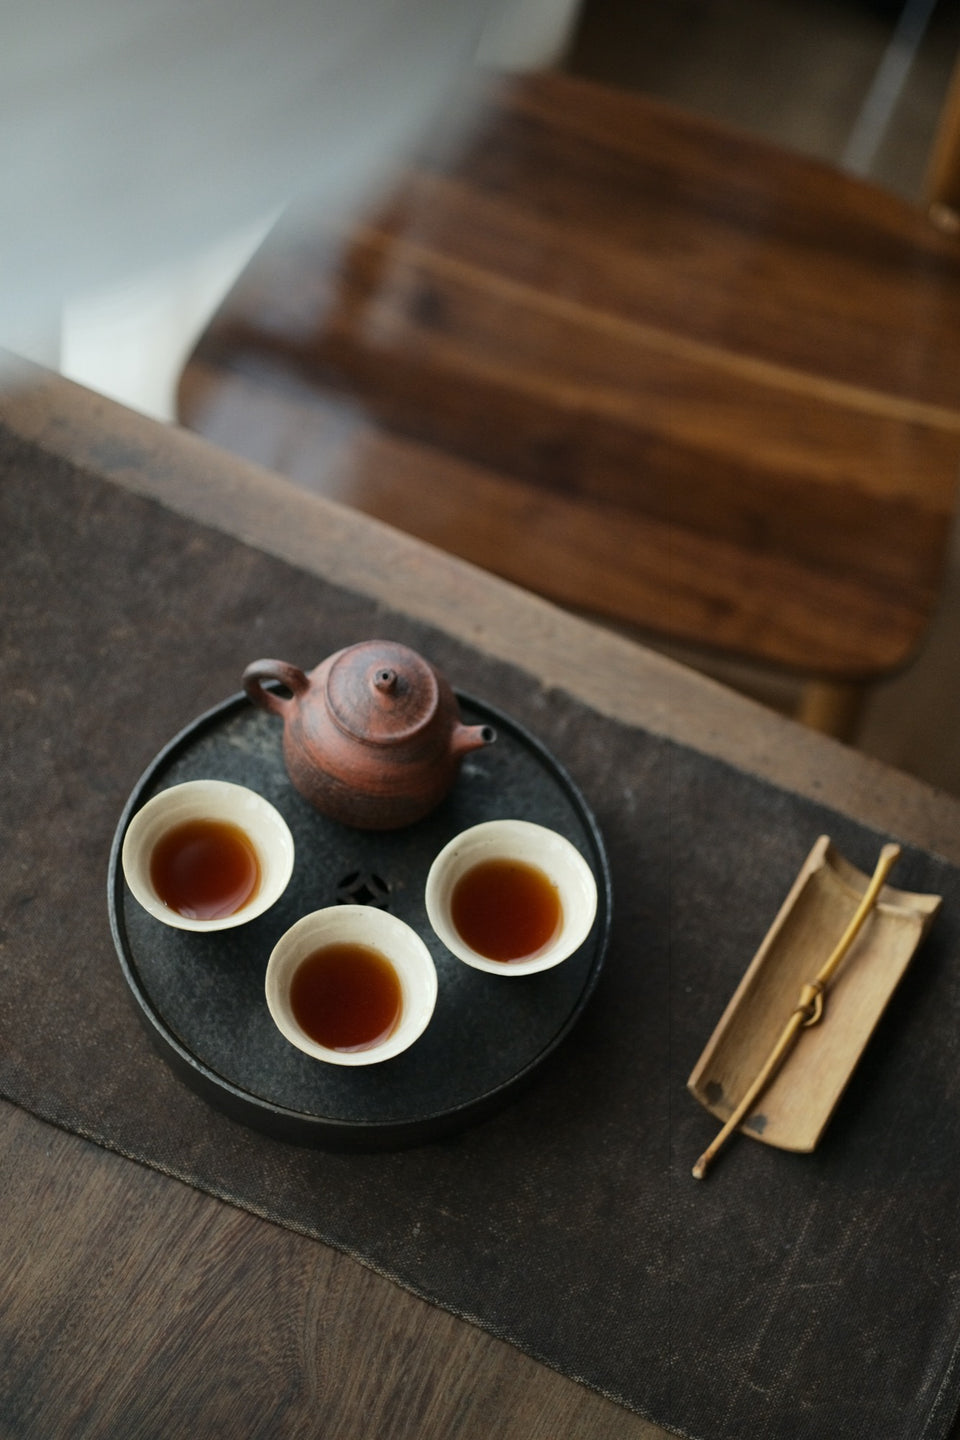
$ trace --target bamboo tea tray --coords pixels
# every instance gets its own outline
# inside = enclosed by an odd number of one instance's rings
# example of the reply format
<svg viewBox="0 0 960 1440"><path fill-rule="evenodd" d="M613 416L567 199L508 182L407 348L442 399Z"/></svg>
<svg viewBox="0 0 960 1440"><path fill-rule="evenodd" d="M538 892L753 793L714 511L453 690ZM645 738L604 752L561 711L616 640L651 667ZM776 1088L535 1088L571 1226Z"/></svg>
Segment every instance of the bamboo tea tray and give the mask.
<svg viewBox="0 0 960 1440"><path fill-rule="evenodd" d="M828 989L822 1021L802 1031L797 1044L741 1124L742 1132L778 1148L807 1153L816 1146L886 1006L940 906L940 896L907 892L885 885ZM871 879L840 855L826 835L818 838L792 888L727 1007L688 1080L689 1091L719 1120L727 1122L768 1059L805 985L809 983L857 911Z"/></svg>

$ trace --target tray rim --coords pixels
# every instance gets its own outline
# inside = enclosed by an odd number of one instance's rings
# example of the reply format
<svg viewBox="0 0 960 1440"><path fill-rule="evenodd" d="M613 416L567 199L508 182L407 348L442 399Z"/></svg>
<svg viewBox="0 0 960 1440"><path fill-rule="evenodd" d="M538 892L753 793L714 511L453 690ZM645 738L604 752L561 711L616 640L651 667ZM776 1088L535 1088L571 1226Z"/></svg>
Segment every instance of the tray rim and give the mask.
<svg viewBox="0 0 960 1440"><path fill-rule="evenodd" d="M516 1073L472 1099L431 1115L392 1121L348 1121L294 1109L256 1095L223 1076L175 1036L141 985L123 919L124 879L120 857L126 828L144 801L143 795L181 751L232 713L253 707L244 691L236 692L198 715L163 745L139 776L124 805L113 836L108 864L107 897L111 934L129 995L154 1049L188 1087L230 1118L281 1140L328 1149L365 1151L403 1148L450 1136L493 1115L532 1081L537 1071L564 1041L582 1015L597 986L609 946L612 921L612 887L609 861L600 828L581 790L563 764L526 726L495 706L455 687L456 702L487 716L494 725L513 732L557 778L591 842L597 875L598 900L594 957L575 1005L551 1040Z"/></svg>

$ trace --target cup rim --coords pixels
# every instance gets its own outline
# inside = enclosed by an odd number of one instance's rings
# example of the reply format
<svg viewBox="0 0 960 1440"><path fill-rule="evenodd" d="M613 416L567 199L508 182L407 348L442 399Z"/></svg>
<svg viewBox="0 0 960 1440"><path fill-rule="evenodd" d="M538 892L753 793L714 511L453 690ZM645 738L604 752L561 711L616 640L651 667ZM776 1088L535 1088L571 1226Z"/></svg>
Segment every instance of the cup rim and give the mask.
<svg viewBox="0 0 960 1440"><path fill-rule="evenodd" d="M231 781L202 778L177 783L158 792L134 813L126 828L121 849L121 867L127 884L136 901L153 917L171 928L196 932L216 932L249 923L270 909L285 891L294 870L295 848L292 833L278 809L256 790ZM177 823L203 816L236 824L255 846L261 871L261 883L255 896L232 915L209 919L198 919L179 914L159 899L149 878L149 858L161 835Z"/></svg>
<svg viewBox="0 0 960 1440"><path fill-rule="evenodd" d="M276 1027L288 1042L312 1058L335 1065L355 1067L380 1063L404 1053L426 1030L434 1013L439 987L435 963L425 942L409 924L390 912L359 904L337 904L303 914L276 942L268 960L264 984L267 1007ZM380 952L396 971L402 990L402 1009L399 1023L384 1041L361 1050L341 1051L322 1045L304 1032L293 1017L288 1001L290 979L303 960L325 942L331 944L349 942L360 944Z"/></svg>
<svg viewBox="0 0 960 1440"><path fill-rule="evenodd" d="M458 833L441 849L430 866L425 887L426 914L436 936L456 958L478 970L504 977L526 976L550 969L572 956L588 938L597 913L599 888L592 868L575 844L557 831L532 821L506 818L478 823ZM526 960L504 961L490 960L465 943L453 924L449 913L452 891L459 878L482 859L499 857L521 860L545 872L562 892L564 919L560 934L541 952Z"/></svg>

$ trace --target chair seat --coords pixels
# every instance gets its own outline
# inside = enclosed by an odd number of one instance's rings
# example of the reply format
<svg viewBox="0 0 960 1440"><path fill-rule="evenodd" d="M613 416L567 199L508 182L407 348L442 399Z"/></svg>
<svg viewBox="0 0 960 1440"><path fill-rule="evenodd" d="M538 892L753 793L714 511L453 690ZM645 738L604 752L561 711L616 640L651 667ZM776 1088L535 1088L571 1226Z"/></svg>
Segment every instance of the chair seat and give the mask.
<svg viewBox="0 0 960 1440"><path fill-rule="evenodd" d="M960 245L905 202L823 165L648 99L553 73L491 82L467 108L469 120L438 127L385 200L345 234L314 213L290 215L256 255L198 344L180 379L180 420L214 441L563 603L656 634L837 681L874 679L903 666L920 644L938 595L960 464Z"/></svg>

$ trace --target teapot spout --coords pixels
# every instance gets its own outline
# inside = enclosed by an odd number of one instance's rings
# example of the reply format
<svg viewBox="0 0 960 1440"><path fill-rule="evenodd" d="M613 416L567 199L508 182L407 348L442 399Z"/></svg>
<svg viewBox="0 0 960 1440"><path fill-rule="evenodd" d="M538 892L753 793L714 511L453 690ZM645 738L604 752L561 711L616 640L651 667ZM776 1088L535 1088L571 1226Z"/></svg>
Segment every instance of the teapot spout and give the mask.
<svg viewBox="0 0 960 1440"><path fill-rule="evenodd" d="M451 740L451 754L456 757L460 757L468 752L492 743L496 740L496 731L491 725L479 725L469 726L458 723L453 730Z"/></svg>

